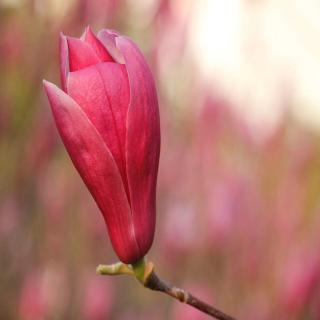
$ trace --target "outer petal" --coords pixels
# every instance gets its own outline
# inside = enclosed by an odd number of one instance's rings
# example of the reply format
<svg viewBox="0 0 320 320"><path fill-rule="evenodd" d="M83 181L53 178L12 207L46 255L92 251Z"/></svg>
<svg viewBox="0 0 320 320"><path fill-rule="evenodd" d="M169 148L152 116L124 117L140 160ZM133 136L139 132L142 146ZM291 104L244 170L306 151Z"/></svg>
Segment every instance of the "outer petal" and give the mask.
<svg viewBox="0 0 320 320"><path fill-rule="evenodd" d="M60 59L60 75L62 87L65 92L66 90L66 82L67 76L69 72L69 60L68 45L66 36L63 35L63 33L60 33L59 43Z"/></svg>
<svg viewBox="0 0 320 320"><path fill-rule="evenodd" d="M128 181L136 236L141 253L144 254L149 250L153 240L155 224L155 195L159 156L160 146L160 134L159 113L156 90L153 78L143 56L137 47L130 39L123 37L117 37L115 41L125 60L130 86L130 101L127 118L127 142L126 146L127 170Z"/></svg>
<svg viewBox="0 0 320 320"><path fill-rule="evenodd" d="M125 66L115 63L105 62L74 72L70 72L67 87L68 93L79 105L83 110L96 128L110 150L119 168L125 187L129 199L125 161L126 119L129 101L129 86Z"/></svg>
<svg viewBox="0 0 320 320"><path fill-rule="evenodd" d="M135 236L131 213L119 172L112 156L101 137L85 114L75 101L54 85L44 81L44 86L48 96L59 132L67 150L73 162L94 198L102 212L108 227L110 237L115 251L121 260L125 263L131 263L142 257L137 244Z"/></svg>

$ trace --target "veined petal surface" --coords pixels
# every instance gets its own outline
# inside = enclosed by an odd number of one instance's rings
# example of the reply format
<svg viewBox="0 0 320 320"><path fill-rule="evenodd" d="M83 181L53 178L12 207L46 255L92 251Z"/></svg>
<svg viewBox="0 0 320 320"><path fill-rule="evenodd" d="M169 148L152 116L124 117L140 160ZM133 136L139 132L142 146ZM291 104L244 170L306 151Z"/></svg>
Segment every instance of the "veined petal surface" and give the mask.
<svg viewBox="0 0 320 320"><path fill-rule="evenodd" d="M67 88L68 93L78 104L81 107L98 131L111 152L120 171L129 200L125 158L126 132L126 122L129 100L129 88L127 74L124 65L110 62L104 63L100 63L78 71L69 73Z"/></svg>
<svg viewBox="0 0 320 320"><path fill-rule="evenodd" d="M154 81L150 70L142 54L135 44L129 39L123 36L115 38L117 46L124 58L129 80L130 92L130 100L127 118L126 162L128 181L131 203L131 207L137 240L141 252L147 252L152 244L155 225L155 197L158 166L160 147L160 130L159 113L157 97Z"/></svg>
<svg viewBox="0 0 320 320"><path fill-rule="evenodd" d="M115 251L123 263L129 263L134 261L141 257L141 253L135 237L135 231L133 227L132 216L120 174L117 166L111 153L98 132L94 126L80 107L74 100L56 86L48 82L44 82L45 89L48 96L57 127L66 148L74 164L102 212L107 225L111 241Z"/></svg>

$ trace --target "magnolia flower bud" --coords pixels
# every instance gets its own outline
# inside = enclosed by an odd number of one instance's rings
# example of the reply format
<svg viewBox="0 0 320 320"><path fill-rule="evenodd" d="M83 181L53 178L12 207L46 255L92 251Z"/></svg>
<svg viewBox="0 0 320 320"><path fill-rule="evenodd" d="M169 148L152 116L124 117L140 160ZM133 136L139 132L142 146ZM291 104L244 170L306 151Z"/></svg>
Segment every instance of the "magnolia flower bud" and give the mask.
<svg viewBox="0 0 320 320"><path fill-rule="evenodd" d="M147 252L152 244L155 226L155 197L160 145L160 134L158 101L153 77L142 54L138 48L130 39L110 30L101 30L96 37L89 27L80 39L60 35L60 66L63 91L51 83L44 81L44 85L59 133L72 161L99 207L105 220L113 247L120 260L125 263L132 263L142 258Z"/></svg>

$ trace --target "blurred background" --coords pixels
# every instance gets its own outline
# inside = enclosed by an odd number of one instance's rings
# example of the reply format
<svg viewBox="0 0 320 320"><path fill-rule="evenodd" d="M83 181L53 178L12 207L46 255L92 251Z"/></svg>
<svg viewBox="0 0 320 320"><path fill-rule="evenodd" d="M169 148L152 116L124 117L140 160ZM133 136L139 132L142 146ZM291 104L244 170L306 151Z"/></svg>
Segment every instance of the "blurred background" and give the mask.
<svg viewBox="0 0 320 320"><path fill-rule="evenodd" d="M96 31L105 27L115 29L133 38L145 54L156 79L160 103L162 141L157 200L158 212L156 237L148 257L155 262L159 274L169 281L191 291L217 307L242 319L268 320L275 319L320 319L320 40L320 2L313 0L109 0L0 0L0 320L36 320L49 319L112 320L209 319L205 315L160 294L146 290L133 279L124 277L102 277L95 274L95 267L101 263L111 263L117 260L111 248L102 217L73 166L58 136L42 86L42 78L59 84L58 37L60 31L73 36L80 36L88 24Z"/></svg>

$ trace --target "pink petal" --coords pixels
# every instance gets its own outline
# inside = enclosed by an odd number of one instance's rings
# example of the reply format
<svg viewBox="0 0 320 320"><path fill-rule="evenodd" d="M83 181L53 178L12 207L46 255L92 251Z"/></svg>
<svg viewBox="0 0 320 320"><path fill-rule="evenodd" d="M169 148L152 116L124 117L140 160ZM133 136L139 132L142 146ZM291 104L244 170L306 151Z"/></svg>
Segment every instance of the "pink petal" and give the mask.
<svg viewBox="0 0 320 320"><path fill-rule="evenodd" d="M75 71L88 67L97 63L101 62L101 61L98 56L90 45L82 40L70 37L67 37L67 40L69 52L69 61L70 71Z"/></svg>
<svg viewBox="0 0 320 320"><path fill-rule="evenodd" d="M141 257L140 251L136 241L130 208L127 199L118 169L110 152L106 146L100 135L82 110L74 100L53 84L45 81L44 86L49 99L57 127L67 150L74 164L102 212L108 227L110 237L115 251L121 260L125 263L131 263Z"/></svg>
<svg viewBox="0 0 320 320"><path fill-rule="evenodd" d="M108 52L104 45L100 42L92 31L90 27L88 26L86 29L84 36L84 38L85 42L89 44L94 50L97 55L100 59L102 61L109 61L113 62L114 61L110 54Z"/></svg>
<svg viewBox="0 0 320 320"><path fill-rule="evenodd" d="M66 36L63 35L63 33L60 33L59 43L60 59L60 75L62 87L65 92L66 90L66 79L69 72L69 60L68 45Z"/></svg>
<svg viewBox="0 0 320 320"><path fill-rule="evenodd" d="M70 73L68 80L68 93L79 105L96 128L110 150L115 160L121 174L129 200L125 160L126 119L129 101L129 92L128 81L125 66L116 63L107 62L100 63L85 69Z"/></svg>
<svg viewBox="0 0 320 320"><path fill-rule="evenodd" d="M99 31L97 37L108 51L115 61L119 63L123 63L125 62L123 57L121 53L117 47L115 42L116 36L117 38L119 34L115 31L104 29Z"/></svg>
<svg viewBox="0 0 320 320"><path fill-rule="evenodd" d="M148 251L152 243L155 225L155 196L158 165L160 146L160 133L159 114L157 96L153 78L143 56L137 47L130 39L123 37L117 37L115 40L118 47L124 57L128 74L130 89L130 101L127 118L127 135L126 156L127 172L132 210L137 241L142 254Z"/></svg>

